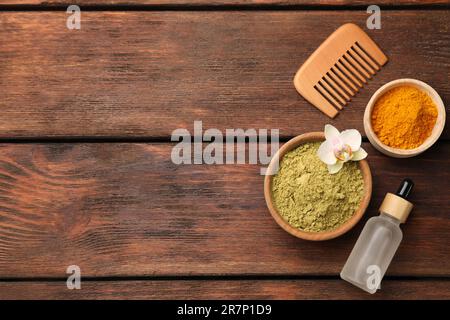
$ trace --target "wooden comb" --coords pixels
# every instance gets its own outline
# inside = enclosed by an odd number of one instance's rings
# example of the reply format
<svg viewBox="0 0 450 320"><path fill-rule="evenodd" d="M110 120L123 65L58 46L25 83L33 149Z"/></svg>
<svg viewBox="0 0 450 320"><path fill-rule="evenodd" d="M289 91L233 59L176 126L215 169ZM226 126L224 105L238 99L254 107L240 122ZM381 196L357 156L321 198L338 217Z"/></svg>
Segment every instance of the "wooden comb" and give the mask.
<svg viewBox="0 0 450 320"><path fill-rule="evenodd" d="M349 23L340 27L325 40L320 46L306 61L297 72L294 78L294 84L296 89L304 98L333 119L337 114L350 100L366 82L386 63L388 59L371 38L360 28L354 24Z"/></svg>

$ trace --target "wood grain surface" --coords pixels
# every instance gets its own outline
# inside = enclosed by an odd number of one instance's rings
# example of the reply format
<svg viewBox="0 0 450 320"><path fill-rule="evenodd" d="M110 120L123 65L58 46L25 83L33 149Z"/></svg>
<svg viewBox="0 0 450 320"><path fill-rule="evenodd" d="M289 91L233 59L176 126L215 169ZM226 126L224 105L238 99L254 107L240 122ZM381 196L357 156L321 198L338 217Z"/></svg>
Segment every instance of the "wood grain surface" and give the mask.
<svg viewBox="0 0 450 320"><path fill-rule="evenodd" d="M75 264L80 266L85 277L115 276L228 275L338 275L364 223L360 222L355 228L345 235L332 241L318 243L301 240L286 233L273 220L266 207L263 195L263 176L259 175L259 165L175 165L170 161L171 144L152 144L109 143L73 144L5 144L0 147L0 278L35 277L64 277L67 266ZM448 238L450 231L448 216L450 205L445 195L450 186L449 171L450 145L446 142L439 144L421 156L406 160L389 158L380 154L367 144L363 146L369 153L369 163L373 172L374 188L372 203L364 218L377 214L377 210L386 192L395 191L401 179L407 176L415 180L416 186L411 201L416 205L407 223L403 226L404 238L399 250L388 271L388 275L417 276L447 276L450 269Z"/></svg>
<svg viewBox="0 0 450 320"><path fill-rule="evenodd" d="M448 249L450 204L447 193L450 188L450 128L446 126L439 142L423 155L409 159L389 159L364 142L373 175L373 198L364 219L349 233L332 241L314 243L294 238L277 226L267 210L263 194L263 179L258 165L174 165L170 159L173 143L168 143L173 129L185 128L192 132L194 120L203 120L203 128L276 128L284 139L309 131L321 131L327 122L341 129L353 127L363 132L363 110L373 92L387 81L408 77L426 81L439 92L449 113L450 91L450 1L382 0L382 29L367 31L389 58L388 63L333 121L298 96L291 81L298 68L326 37L343 23L353 22L365 28L367 2L343 0L79 0L82 11L82 30L67 30L65 8L71 0L0 0L0 226L0 299L10 299L404 299L450 299L450 257ZM386 192L393 191L405 176L417 183L411 199L415 206L407 223L402 226L405 236L382 284L382 291L371 296L337 278L366 220L376 212ZM81 266L83 291L67 290L65 283L67 265Z"/></svg>
<svg viewBox="0 0 450 320"><path fill-rule="evenodd" d="M291 6L295 5L304 6L368 6L367 0L77 0L76 4L83 6L99 5L103 6L120 5L139 5L176 7L197 6L245 6L252 7L277 6ZM384 6L403 6L418 5L422 6L447 5L450 3L448 0L379 0L376 4ZM0 0L0 5L39 5L44 6L69 5L76 3L71 0Z"/></svg>
<svg viewBox="0 0 450 320"><path fill-rule="evenodd" d="M175 128L192 128L193 120L202 120L205 128L279 128L282 136L292 136L309 131L320 131L327 121L342 129L350 127L363 131L362 114L372 93L383 84L393 79L409 77L425 81L436 89L449 109L450 34L449 29L450 11L443 10L383 11L382 29L368 32L390 58L389 62L361 91L336 119L331 121L297 94L292 83L294 73L319 44L338 26L350 21L364 27L367 13L359 11L266 11L82 12L82 30L69 30L65 27L67 14L60 11L0 12L0 75L1 97L0 138L93 137L168 137ZM448 140L450 132L447 126L441 137Z"/></svg>
<svg viewBox="0 0 450 320"><path fill-rule="evenodd" d="M0 299L139 299L261 299L397 299L450 299L449 280L442 279L418 280L395 280L387 279L383 280L381 290L375 294L371 295L341 280L300 280L292 279L290 280L165 280L131 281L82 281L81 290L67 290L65 281L53 282L0 282Z"/></svg>

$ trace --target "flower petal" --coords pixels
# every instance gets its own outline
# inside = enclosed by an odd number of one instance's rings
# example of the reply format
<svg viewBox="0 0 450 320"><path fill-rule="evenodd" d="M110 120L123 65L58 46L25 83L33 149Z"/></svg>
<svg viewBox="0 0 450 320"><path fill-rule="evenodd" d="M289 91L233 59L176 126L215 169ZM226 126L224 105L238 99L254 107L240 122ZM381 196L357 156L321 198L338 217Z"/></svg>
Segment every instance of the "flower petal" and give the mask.
<svg viewBox="0 0 450 320"><path fill-rule="evenodd" d="M324 130L324 132L326 140L332 141L334 139L339 138L340 135L338 130L333 126L329 124L326 124Z"/></svg>
<svg viewBox="0 0 450 320"><path fill-rule="evenodd" d="M330 174L334 174L340 171L343 166L343 162L340 161L336 162L336 163L332 165L328 165L328 170Z"/></svg>
<svg viewBox="0 0 450 320"><path fill-rule="evenodd" d="M357 151L360 148L362 140L361 134L355 129L348 129L350 130L345 130L340 133L340 137L344 144L346 144L350 146L353 152Z"/></svg>
<svg viewBox="0 0 450 320"><path fill-rule="evenodd" d="M320 146L317 152L317 154L321 161L325 163L330 165L335 164L337 160L334 154L333 149L331 145L328 141L324 141Z"/></svg>
<svg viewBox="0 0 450 320"><path fill-rule="evenodd" d="M352 161L358 161L363 159L367 157L368 154L367 153L363 148L360 148L360 149L353 153Z"/></svg>

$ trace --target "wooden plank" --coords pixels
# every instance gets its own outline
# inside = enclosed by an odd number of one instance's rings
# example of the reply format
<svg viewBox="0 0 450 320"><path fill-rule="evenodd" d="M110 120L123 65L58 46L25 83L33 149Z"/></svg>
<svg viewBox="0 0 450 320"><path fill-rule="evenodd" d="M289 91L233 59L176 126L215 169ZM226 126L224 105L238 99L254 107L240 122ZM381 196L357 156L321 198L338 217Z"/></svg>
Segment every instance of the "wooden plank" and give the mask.
<svg viewBox="0 0 450 320"><path fill-rule="evenodd" d="M80 266L84 276L201 275L338 275L361 230L363 223L339 239L318 243L305 241L292 237L276 225L266 207L263 195L263 178L259 173L260 167L255 165L175 165L170 161L171 145L162 143L152 144L2 144L0 148L0 277L64 277L67 266L75 264ZM375 214L386 192L395 191L401 178L410 177L416 182L416 186L411 201L416 205L407 223L403 227L404 239L387 275L433 276L448 276L450 268L448 249L450 226L448 213L450 208L446 193L450 186L449 166L450 148L449 143L441 143L422 155L411 159L393 159L381 155L366 143L364 147L368 152L374 180L373 199L365 219Z"/></svg>
<svg viewBox="0 0 450 320"><path fill-rule="evenodd" d="M397 299L401 300L412 299L423 299L446 300L450 298L450 285L449 280L400 280L384 279L380 290L373 296L341 280L306 280L290 279L288 280L169 280L115 281L82 281L81 290L68 290L64 281L58 282L0 282L0 299L155 299L262 299L364 299Z"/></svg>
<svg viewBox="0 0 450 320"><path fill-rule="evenodd" d="M81 6L102 5L137 5L160 6L167 6L171 7L176 6L253 6L294 6L296 5L303 6L367 6L371 3L365 0L78 0L76 3ZM415 5L428 6L449 4L449 0L379 0L376 5L387 6L406 6ZM42 5L46 6L65 5L70 5L74 3L69 0L0 0L0 5Z"/></svg>
<svg viewBox="0 0 450 320"><path fill-rule="evenodd" d="M63 12L0 12L0 82L2 97L0 101L0 138L35 137L168 137L175 128L192 128L194 120L202 120L205 128L279 128L282 136L293 136L303 132L322 130L325 123L332 123L341 129L354 127L362 131L364 107L375 90L387 81L405 77L418 78L432 85L441 95L450 112L450 92L449 73L450 37L449 32L450 10L417 11L382 11L382 29L368 32L389 56L390 61L333 121L302 99L295 90L292 83L293 76L297 69L322 41L338 26L350 20L364 27L367 15L364 11L252 11L112 12L82 12L82 30L67 30L65 26L67 14ZM450 130L448 125L442 136L446 139L450 138Z"/></svg>

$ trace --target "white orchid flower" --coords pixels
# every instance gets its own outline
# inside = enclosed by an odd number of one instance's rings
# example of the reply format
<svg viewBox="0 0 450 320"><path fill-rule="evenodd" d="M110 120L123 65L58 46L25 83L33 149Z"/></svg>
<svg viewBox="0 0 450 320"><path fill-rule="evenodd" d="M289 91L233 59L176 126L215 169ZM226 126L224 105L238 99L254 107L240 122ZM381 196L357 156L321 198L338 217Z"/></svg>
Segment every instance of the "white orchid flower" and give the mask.
<svg viewBox="0 0 450 320"><path fill-rule="evenodd" d="M367 152L361 148L362 138L360 133L355 129L351 129L340 132L332 125L326 124L324 131L326 140L319 147L317 154L321 161L327 164L329 172L332 174L339 172L345 162L350 161L358 161L367 157Z"/></svg>

